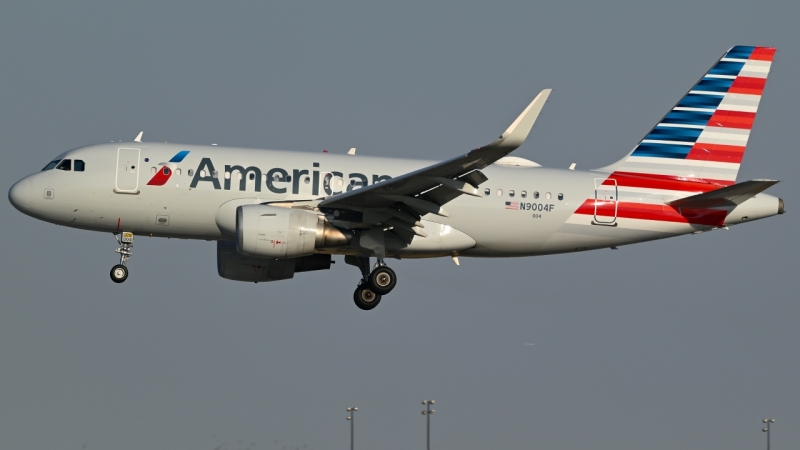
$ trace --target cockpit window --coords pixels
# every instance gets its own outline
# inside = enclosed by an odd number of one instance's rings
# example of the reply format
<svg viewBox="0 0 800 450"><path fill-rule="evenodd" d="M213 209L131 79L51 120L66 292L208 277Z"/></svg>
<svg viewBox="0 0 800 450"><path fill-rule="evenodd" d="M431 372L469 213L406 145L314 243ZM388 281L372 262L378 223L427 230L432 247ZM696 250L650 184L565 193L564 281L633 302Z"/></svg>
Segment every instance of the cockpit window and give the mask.
<svg viewBox="0 0 800 450"><path fill-rule="evenodd" d="M65 159L60 162L56 168L58 170L70 171L71 169L71 160L69 159Z"/></svg>
<svg viewBox="0 0 800 450"><path fill-rule="evenodd" d="M74 170L77 171L81 171L81 172L85 170L85 165L84 161L80 160L75 160L74 163Z"/></svg>
<svg viewBox="0 0 800 450"><path fill-rule="evenodd" d="M45 166L42 170L43 171L51 170L52 169L56 167L56 165L61 161L59 160L54 160L56 161L52 161Z"/></svg>

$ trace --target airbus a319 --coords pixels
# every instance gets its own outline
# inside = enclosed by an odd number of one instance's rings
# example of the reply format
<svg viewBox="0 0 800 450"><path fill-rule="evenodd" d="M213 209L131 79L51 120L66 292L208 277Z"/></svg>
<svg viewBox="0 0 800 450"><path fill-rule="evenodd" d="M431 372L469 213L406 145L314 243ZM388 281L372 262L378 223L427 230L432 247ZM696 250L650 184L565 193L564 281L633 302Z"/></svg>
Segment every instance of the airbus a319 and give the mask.
<svg viewBox="0 0 800 450"><path fill-rule="evenodd" d="M489 144L443 162L362 156L354 154L313 153L142 142L141 133L133 142L92 145L69 150L54 158L44 169L15 183L8 193L10 202L20 211L41 221L116 235L120 262L111 269L111 279L119 284L127 279L134 235L217 241L217 274L226 279L249 282L268 282L293 278L296 273L330 269L333 255L344 255L344 261L361 270L353 300L360 309L371 310L396 286L397 276L385 261L394 258L476 257L525 257L608 248L722 228L784 213L783 200L762 192L778 181L763 179L735 182L775 52L774 48L739 46L731 48L625 157L609 166L587 171L547 168L509 154L524 142L551 92L545 89L534 99L500 137Z"/></svg>

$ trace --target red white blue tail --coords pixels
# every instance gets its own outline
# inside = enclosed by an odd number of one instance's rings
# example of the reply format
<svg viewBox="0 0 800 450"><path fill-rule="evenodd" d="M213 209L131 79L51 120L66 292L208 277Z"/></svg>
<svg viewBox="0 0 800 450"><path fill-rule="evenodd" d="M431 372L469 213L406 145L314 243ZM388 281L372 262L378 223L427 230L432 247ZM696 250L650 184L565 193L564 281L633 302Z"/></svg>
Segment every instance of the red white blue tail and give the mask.
<svg viewBox="0 0 800 450"><path fill-rule="evenodd" d="M767 47L735 46L729 50L656 126L652 129L628 155L617 163L598 170L636 177L667 179L684 182L693 181L720 186L726 186L734 183L739 169L774 55L776 49Z"/></svg>

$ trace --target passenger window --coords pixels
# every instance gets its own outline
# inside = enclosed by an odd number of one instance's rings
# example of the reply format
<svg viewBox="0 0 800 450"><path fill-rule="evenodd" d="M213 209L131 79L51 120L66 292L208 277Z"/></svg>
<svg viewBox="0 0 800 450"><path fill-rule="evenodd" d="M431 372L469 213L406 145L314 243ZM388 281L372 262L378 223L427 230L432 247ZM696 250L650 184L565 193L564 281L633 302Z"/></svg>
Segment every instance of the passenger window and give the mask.
<svg viewBox="0 0 800 450"><path fill-rule="evenodd" d="M564 199L564 195L563 193L559 193L558 196L558 200L562 200Z"/></svg>
<svg viewBox="0 0 800 450"><path fill-rule="evenodd" d="M486 196L490 196L491 192L492 191L488 188L487 187L484 191L484 195Z"/></svg>
<svg viewBox="0 0 800 450"><path fill-rule="evenodd" d="M516 196L515 195L515 191L514 190L510 190L509 192L509 196L512 197Z"/></svg>
<svg viewBox="0 0 800 450"><path fill-rule="evenodd" d="M194 171L192 170L194 169L189 169L187 172L188 176L191 176L189 177L193 176Z"/></svg>
<svg viewBox="0 0 800 450"><path fill-rule="evenodd" d="M534 199L538 199L539 197L539 193L540 192L537 191L533 192L533 197Z"/></svg>
<svg viewBox="0 0 800 450"><path fill-rule="evenodd" d="M52 161L45 166L42 170L43 171L54 169L56 166L60 161L61 160L54 160L56 161Z"/></svg>
<svg viewBox="0 0 800 450"><path fill-rule="evenodd" d="M200 176L203 178L207 177L206 176L206 171L204 170L200 170Z"/></svg>
<svg viewBox="0 0 800 450"><path fill-rule="evenodd" d="M549 200L550 198L551 200L551 194L552 193L548 192L545 194L545 198Z"/></svg>
<svg viewBox="0 0 800 450"><path fill-rule="evenodd" d="M304 178L304 182L305 184L309 184L311 182L311 178L307 176L305 177Z"/></svg>
<svg viewBox="0 0 800 450"><path fill-rule="evenodd" d="M181 169L176 169L176 175L180 176L181 174Z"/></svg>
<svg viewBox="0 0 800 450"><path fill-rule="evenodd" d="M155 167L151 167L151 174L154 175L157 173L157 168Z"/></svg>
<svg viewBox="0 0 800 450"><path fill-rule="evenodd" d="M66 159L61 161L56 168L56 169L60 170L69 171L71 170L71 161L70 159Z"/></svg>
<svg viewBox="0 0 800 450"><path fill-rule="evenodd" d="M218 178L218 171L212 171L212 177L214 178Z"/></svg>
<svg viewBox="0 0 800 450"><path fill-rule="evenodd" d="M162 171L164 175L169 175L170 171L170 170L167 166L163 167Z"/></svg>
<svg viewBox="0 0 800 450"><path fill-rule="evenodd" d="M254 172L250 172L249 175L249 179L251 180L255 180L255 174Z"/></svg>
<svg viewBox="0 0 800 450"><path fill-rule="evenodd" d="M527 191L522 190L520 194L522 198L526 198L527 196Z"/></svg>
<svg viewBox="0 0 800 450"><path fill-rule="evenodd" d="M497 192L497 196L501 196L503 195L503 191L502 189L498 189Z"/></svg>
<svg viewBox="0 0 800 450"><path fill-rule="evenodd" d="M84 161L80 160L75 160L74 165L74 169L75 171L79 171L81 172L85 170L85 165Z"/></svg>

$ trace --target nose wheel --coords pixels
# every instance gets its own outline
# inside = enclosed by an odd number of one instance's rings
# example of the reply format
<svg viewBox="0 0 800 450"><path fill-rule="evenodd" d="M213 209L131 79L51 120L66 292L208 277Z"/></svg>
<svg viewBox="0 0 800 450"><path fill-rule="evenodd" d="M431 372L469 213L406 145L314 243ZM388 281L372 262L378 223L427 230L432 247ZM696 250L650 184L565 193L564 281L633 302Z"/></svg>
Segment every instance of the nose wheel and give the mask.
<svg viewBox="0 0 800 450"><path fill-rule="evenodd" d="M127 279L128 275L128 270L126 266L119 264L112 267L110 274L111 279L116 283L122 283Z"/></svg>
<svg viewBox="0 0 800 450"><path fill-rule="evenodd" d="M115 233L115 237L119 245L119 246L115 251L120 254L120 263L112 267L110 274L111 279L116 283L123 283L128 277L128 270L126 266L127 261L132 255L132 251L134 236L132 232L124 232L120 234Z"/></svg>

